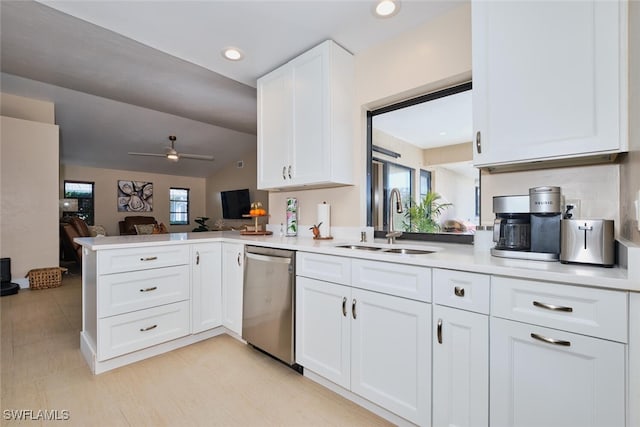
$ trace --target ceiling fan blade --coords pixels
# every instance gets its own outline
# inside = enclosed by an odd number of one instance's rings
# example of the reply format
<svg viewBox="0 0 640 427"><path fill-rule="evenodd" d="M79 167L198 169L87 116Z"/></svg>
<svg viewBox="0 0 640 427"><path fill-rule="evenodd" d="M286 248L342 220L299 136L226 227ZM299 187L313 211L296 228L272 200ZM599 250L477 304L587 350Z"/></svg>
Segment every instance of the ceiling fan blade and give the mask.
<svg viewBox="0 0 640 427"><path fill-rule="evenodd" d="M203 160L213 161L215 157L208 155L186 154L180 153L179 153L180 158Z"/></svg>
<svg viewBox="0 0 640 427"><path fill-rule="evenodd" d="M147 156L162 157L166 157L166 154L148 153L132 152L128 152L129 155Z"/></svg>

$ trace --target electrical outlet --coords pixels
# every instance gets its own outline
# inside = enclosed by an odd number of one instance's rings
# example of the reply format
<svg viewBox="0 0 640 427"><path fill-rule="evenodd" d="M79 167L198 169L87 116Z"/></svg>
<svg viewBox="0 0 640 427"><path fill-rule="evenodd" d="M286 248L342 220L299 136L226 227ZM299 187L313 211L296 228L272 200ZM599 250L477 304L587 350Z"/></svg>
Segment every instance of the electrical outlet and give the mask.
<svg viewBox="0 0 640 427"><path fill-rule="evenodd" d="M567 199L565 202L565 213L568 206L571 205L573 206L572 213L572 217L573 219L580 218L581 214L581 201L578 199Z"/></svg>

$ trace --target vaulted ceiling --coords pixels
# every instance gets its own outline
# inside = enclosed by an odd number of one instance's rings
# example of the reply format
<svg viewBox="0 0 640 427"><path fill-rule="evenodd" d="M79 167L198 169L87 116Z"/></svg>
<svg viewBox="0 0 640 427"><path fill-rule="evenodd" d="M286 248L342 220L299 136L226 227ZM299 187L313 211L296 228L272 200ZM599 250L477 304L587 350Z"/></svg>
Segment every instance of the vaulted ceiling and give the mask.
<svg viewBox="0 0 640 427"><path fill-rule="evenodd" d="M462 3L449 1L403 1L399 14L389 19L375 18L372 12L374 1L176 1L66 1L44 2L2 0L0 4L0 42L1 88L3 92L52 101L56 106L56 120L61 130L61 162L88 166L202 177L210 175L230 162L241 159L256 144L256 79L324 40L333 39L355 54L429 20ZM129 151L162 153L169 144L168 135L177 135L176 148L179 152L214 155L214 162L184 159L174 164L161 158L128 156ZM230 45L239 47L245 54L244 61L230 62L222 58L220 51Z"/></svg>

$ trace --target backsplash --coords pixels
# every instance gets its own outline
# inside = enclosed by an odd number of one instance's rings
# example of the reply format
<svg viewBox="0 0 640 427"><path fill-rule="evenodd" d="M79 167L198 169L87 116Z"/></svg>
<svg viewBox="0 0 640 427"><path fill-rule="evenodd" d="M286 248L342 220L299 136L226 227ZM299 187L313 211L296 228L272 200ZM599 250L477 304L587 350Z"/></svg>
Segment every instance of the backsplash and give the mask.
<svg viewBox="0 0 640 427"><path fill-rule="evenodd" d="M482 173L481 180L482 199L481 204L481 225L491 225L494 217L492 210L492 204L493 196L504 195L527 195L529 188L539 186L559 186L565 201L574 200L579 200L579 211L575 217L580 218L592 218L612 219L615 221L616 235L619 235L620 216L619 211L620 189L620 166L616 164L598 165L503 173Z"/></svg>

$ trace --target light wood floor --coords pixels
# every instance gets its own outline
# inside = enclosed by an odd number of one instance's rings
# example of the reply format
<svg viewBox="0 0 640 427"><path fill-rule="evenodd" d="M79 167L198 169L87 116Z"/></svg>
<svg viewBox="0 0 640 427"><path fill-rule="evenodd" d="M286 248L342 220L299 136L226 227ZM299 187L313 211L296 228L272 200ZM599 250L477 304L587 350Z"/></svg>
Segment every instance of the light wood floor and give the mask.
<svg viewBox="0 0 640 427"><path fill-rule="evenodd" d="M49 410L68 411L70 419L64 422L23 421L24 425L135 426L363 426L389 425L384 420L305 378L281 364L228 336L224 335L159 356L95 376L91 374L79 351L79 335L81 327L81 293L80 274L65 274L62 287L37 291L21 290L18 294L0 298L1 330L1 425L15 425L21 423L5 420L5 410Z"/></svg>

